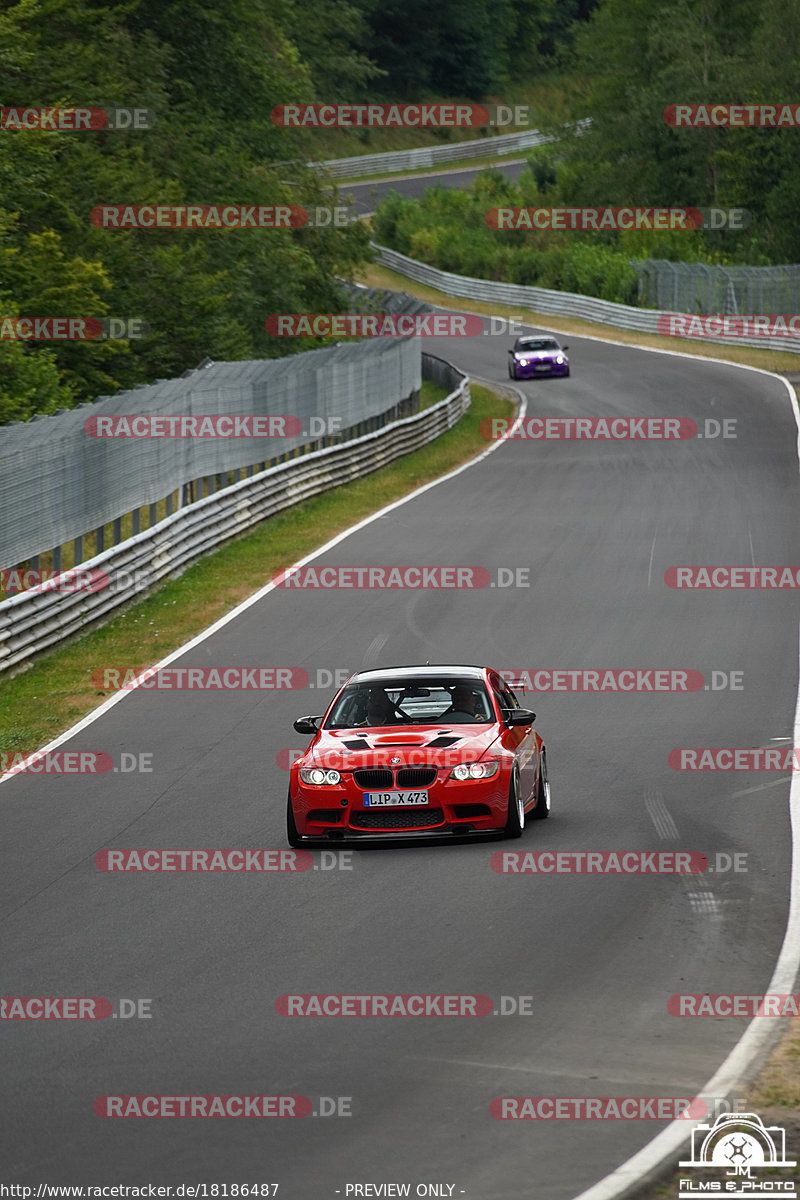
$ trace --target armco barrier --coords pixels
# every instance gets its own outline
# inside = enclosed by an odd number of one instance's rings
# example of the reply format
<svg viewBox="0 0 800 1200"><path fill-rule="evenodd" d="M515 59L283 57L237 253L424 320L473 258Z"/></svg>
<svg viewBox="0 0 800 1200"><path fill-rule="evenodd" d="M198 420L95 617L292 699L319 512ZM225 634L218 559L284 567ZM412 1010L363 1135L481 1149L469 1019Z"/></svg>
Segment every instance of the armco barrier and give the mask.
<svg viewBox="0 0 800 1200"><path fill-rule="evenodd" d="M450 395L430 408L362 437L317 451L267 469L185 507L150 528L81 564L81 570L101 571L110 577L110 585L95 592L25 591L0 603L0 673L26 663L34 656L102 618L167 577L176 576L196 559L283 509L376 470L430 442L453 426L470 406L469 380L450 364L427 354L423 356L427 376L454 388Z"/></svg>
<svg viewBox="0 0 800 1200"><path fill-rule="evenodd" d="M393 152L386 152L308 163L308 167L323 171L333 178L349 178L416 169L442 164L447 162L485 158L530 148L551 142L555 139L536 130L529 130L511 134L485 137L474 140Z"/></svg>
<svg viewBox="0 0 800 1200"><path fill-rule="evenodd" d="M658 335L658 318L671 314L657 310L639 308L584 295L549 290L532 286L482 280L449 273L412 259L373 242L377 262L404 276L437 289L449 295L553 315L575 318L628 330ZM800 337L756 337L744 338L705 337L686 340L800 353Z"/></svg>

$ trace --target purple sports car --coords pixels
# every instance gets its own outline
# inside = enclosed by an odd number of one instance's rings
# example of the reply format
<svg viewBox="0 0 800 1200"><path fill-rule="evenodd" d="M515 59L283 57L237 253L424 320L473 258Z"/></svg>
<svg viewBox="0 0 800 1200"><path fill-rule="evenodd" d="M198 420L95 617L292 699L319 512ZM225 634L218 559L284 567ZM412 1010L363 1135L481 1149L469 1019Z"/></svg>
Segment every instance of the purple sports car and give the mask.
<svg viewBox="0 0 800 1200"><path fill-rule="evenodd" d="M569 362L566 353L567 345L561 346L553 336L526 335L517 338L513 350L509 350L508 374L512 379L530 378L547 375L568 377L570 373Z"/></svg>

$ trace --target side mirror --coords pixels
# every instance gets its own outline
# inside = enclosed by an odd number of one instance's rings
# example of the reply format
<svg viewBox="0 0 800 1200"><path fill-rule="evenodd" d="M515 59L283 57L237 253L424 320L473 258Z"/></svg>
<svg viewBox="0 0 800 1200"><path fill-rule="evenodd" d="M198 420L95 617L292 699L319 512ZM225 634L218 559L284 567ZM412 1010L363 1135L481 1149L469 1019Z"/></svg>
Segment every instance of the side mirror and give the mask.
<svg viewBox="0 0 800 1200"><path fill-rule="evenodd" d="M561 347L561 349L565 351L569 349L568 344L563 344Z"/></svg>
<svg viewBox="0 0 800 1200"><path fill-rule="evenodd" d="M303 734L314 735L318 730L318 723L321 719L320 715L315 716L303 716L294 721L293 727L296 732Z"/></svg>
<svg viewBox="0 0 800 1200"><path fill-rule="evenodd" d="M536 718L536 714L530 710L522 708L507 711L506 722L508 727L519 726L528 726L532 725Z"/></svg>

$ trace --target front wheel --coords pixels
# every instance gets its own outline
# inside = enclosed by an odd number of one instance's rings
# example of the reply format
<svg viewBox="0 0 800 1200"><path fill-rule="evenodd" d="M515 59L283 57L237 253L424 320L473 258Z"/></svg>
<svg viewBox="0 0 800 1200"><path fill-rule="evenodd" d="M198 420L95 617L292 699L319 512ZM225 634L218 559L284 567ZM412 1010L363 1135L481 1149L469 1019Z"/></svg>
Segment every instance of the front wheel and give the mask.
<svg viewBox="0 0 800 1200"><path fill-rule="evenodd" d="M550 786L547 771L546 755L543 749L541 756L536 806L531 814L531 818L541 820L547 818L550 813L551 801Z"/></svg>
<svg viewBox="0 0 800 1200"><path fill-rule="evenodd" d="M509 361L508 372L510 378L516 380L517 376L516 367Z"/></svg>
<svg viewBox="0 0 800 1200"><path fill-rule="evenodd" d="M505 828L505 835L510 838L517 838L521 836L525 825L525 814L518 771L515 767L512 771L512 776L509 789L508 816Z"/></svg>
<svg viewBox="0 0 800 1200"><path fill-rule="evenodd" d="M301 845L300 837L296 825L293 810L291 796L291 790L289 789L287 804L287 839L290 846L295 848Z"/></svg>

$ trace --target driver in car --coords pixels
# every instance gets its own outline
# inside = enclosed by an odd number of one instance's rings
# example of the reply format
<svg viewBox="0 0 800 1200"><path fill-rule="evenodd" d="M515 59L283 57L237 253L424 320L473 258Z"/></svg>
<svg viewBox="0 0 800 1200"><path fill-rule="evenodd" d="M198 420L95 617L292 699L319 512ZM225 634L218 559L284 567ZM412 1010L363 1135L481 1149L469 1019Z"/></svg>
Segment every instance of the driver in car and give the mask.
<svg viewBox="0 0 800 1200"><path fill-rule="evenodd" d="M486 719L482 703L472 688L465 684L458 684L453 688L451 706L442 714L442 718L451 717L455 714L468 716L471 720L482 721Z"/></svg>
<svg viewBox="0 0 800 1200"><path fill-rule="evenodd" d="M382 687L371 688L368 696L365 720L360 724L370 726L380 726L395 723L397 719L394 706L386 692Z"/></svg>

